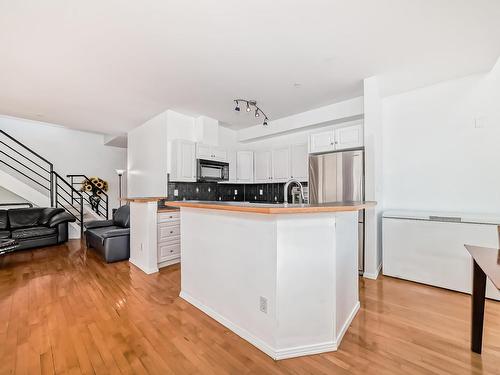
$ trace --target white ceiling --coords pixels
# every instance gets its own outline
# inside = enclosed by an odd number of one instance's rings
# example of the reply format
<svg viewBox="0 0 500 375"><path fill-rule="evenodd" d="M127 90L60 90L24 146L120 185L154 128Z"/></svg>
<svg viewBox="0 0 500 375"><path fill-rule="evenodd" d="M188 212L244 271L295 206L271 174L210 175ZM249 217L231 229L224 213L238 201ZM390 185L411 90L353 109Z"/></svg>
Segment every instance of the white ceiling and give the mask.
<svg viewBox="0 0 500 375"><path fill-rule="evenodd" d="M237 97L256 99L272 120L362 94L362 78L374 75L385 75L384 92L391 93L471 73L488 70L500 54L500 0L327 0L323 1L285 0L238 2L227 0L196 1L148 0L137 1L105 0L70 1L66 0L30 0L18 1L0 0L0 113L60 124L70 127L106 133L121 133L137 126L161 111L171 109L188 114L202 114L218 119L230 127L239 128L257 124L256 119L244 112L235 114L232 100Z"/></svg>

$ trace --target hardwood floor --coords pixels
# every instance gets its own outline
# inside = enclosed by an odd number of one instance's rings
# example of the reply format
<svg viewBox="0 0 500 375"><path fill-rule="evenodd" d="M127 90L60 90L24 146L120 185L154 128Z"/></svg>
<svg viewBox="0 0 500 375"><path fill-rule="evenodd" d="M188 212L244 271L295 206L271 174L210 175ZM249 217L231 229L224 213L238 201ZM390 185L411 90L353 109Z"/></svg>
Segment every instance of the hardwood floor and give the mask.
<svg viewBox="0 0 500 375"><path fill-rule="evenodd" d="M470 296L382 276L376 281L361 279L361 308L337 352L275 362L266 355L178 297L180 286L180 269L177 265L163 269L158 274L146 275L127 262L106 265L92 251L88 251L79 241L70 241L67 245L15 253L0 257L0 374L78 373L93 374L133 373L168 374L477 374L500 374L500 303L487 301L483 355L474 354L469 350L470 314Z"/></svg>

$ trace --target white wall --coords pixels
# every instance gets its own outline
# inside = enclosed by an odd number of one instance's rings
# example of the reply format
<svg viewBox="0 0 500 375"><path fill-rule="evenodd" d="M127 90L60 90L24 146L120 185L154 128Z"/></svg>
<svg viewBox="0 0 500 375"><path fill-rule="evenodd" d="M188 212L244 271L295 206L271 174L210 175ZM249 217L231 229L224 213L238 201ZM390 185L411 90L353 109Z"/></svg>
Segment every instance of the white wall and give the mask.
<svg viewBox="0 0 500 375"><path fill-rule="evenodd" d="M11 191L4 188L5 187L0 186L0 203L22 203L27 201L23 198L17 195Z"/></svg>
<svg viewBox="0 0 500 375"><path fill-rule="evenodd" d="M103 135L94 133L71 130L57 125L22 119L4 116L0 116L0 128L29 147L54 164L54 169L62 176L69 174L82 174L101 177L109 183L110 208L118 207L118 179L115 169L125 169L126 163L126 150L121 148L105 146L103 142Z"/></svg>
<svg viewBox="0 0 500 375"><path fill-rule="evenodd" d="M469 76L401 94L388 97L383 100L384 136L384 150L383 155L384 171L383 175L385 208L488 213L498 214L500 210L500 71L498 67L489 74ZM485 128L476 128L474 123L478 118Z"/></svg>
<svg viewBox="0 0 500 375"><path fill-rule="evenodd" d="M168 195L166 186L167 176L167 114L165 111L142 125L128 132L127 167L128 197L160 197Z"/></svg>

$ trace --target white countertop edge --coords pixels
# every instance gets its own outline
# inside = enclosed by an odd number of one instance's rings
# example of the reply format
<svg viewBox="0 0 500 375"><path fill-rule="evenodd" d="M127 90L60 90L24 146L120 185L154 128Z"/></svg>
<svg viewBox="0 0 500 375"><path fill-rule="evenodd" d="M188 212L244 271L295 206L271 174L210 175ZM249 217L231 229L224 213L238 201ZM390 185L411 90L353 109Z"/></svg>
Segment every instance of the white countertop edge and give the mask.
<svg viewBox="0 0 500 375"><path fill-rule="evenodd" d="M479 224L500 225L500 215L489 214L454 212L442 211L396 210L388 210L383 212L383 217L388 218L413 220L433 221L442 222L457 222ZM453 221L453 218L460 218L460 221ZM445 219L450 217L450 220ZM432 220L431 217L435 217Z"/></svg>

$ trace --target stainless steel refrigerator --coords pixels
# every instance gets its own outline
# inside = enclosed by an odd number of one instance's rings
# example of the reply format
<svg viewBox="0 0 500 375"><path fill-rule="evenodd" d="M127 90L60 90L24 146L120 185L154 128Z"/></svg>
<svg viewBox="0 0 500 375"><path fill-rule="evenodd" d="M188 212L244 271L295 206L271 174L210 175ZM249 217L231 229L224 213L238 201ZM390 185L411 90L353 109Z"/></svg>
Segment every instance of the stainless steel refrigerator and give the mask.
<svg viewBox="0 0 500 375"><path fill-rule="evenodd" d="M361 149L352 151L336 152L309 156L309 203L321 203L347 201L360 201L364 200L364 153ZM359 241L358 256L359 271L364 272L364 211L359 211L358 222L358 237Z"/></svg>

